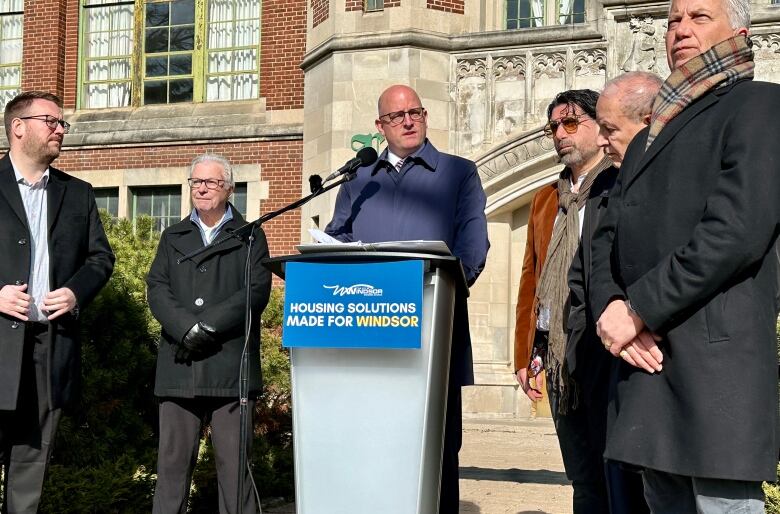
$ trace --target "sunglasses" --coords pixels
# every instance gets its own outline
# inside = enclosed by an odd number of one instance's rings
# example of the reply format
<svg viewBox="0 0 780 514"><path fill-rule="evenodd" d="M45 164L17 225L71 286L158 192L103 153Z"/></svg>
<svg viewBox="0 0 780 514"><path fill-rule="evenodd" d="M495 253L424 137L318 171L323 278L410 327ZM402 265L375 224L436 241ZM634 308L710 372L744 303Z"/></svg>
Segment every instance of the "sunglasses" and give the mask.
<svg viewBox="0 0 780 514"><path fill-rule="evenodd" d="M543 128L545 136L552 138L557 131L559 126L563 126L564 130L569 134L576 133L579 125L589 120L589 118L582 120L578 119L585 116L583 113L582 115L568 116L564 117L559 120L550 120Z"/></svg>

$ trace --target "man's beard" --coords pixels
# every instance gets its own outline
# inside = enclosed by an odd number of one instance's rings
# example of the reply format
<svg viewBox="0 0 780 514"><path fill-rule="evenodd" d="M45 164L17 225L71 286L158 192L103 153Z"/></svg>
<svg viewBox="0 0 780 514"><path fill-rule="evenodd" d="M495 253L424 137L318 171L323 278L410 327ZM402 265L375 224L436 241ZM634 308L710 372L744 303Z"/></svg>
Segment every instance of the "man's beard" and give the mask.
<svg viewBox="0 0 780 514"><path fill-rule="evenodd" d="M567 166L578 165L583 161L582 157L582 153L577 148L573 148L572 150L565 154L559 157L561 163Z"/></svg>
<svg viewBox="0 0 780 514"><path fill-rule="evenodd" d="M581 149L574 145L570 145L565 148L571 148L570 151L563 155L559 155L559 161L563 164L569 167L581 165L588 161L595 156L598 151L598 147L591 149L584 153Z"/></svg>
<svg viewBox="0 0 780 514"><path fill-rule="evenodd" d="M38 140L29 139L26 141L24 146L25 154L33 157L40 162L45 162L47 165L54 161L59 155L61 150L61 145L55 147L49 144L51 142L47 139L42 141Z"/></svg>

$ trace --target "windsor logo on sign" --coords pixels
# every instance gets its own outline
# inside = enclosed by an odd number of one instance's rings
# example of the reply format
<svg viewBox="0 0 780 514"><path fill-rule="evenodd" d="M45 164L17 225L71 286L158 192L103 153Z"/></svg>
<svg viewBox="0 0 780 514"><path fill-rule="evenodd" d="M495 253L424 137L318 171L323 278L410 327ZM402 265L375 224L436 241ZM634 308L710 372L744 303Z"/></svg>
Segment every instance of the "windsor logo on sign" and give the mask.
<svg viewBox="0 0 780 514"><path fill-rule="evenodd" d="M289 262L286 267L286 277L283 334L283 346L289 347L413 349L421 347L423 261L401 261L380 263L332 264Z"/></svg>

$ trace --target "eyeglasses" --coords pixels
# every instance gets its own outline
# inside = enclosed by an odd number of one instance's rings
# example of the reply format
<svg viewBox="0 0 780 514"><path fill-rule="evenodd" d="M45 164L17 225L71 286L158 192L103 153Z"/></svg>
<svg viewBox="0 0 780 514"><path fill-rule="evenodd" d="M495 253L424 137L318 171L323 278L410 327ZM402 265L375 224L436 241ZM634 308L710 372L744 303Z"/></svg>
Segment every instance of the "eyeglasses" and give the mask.
<svg viewBox="0 0 780 514"><path fill-rule="evenodd" d="M191 189L199 189L202 184L205 184L207 189L211 190L215 190L223 187L225 182L224 180L210 179L205 179L189 178L188 183Z"/></svg>
<svg viewBox="0 0 780 514"><path fill-rule="evenodd" d="M379 116L379 120L392 126L396 126L402 123L405 119L407 114L412 122L418 122L424 119L426 112L425 108L420 107L410 109L407 111L397 111L384 114Z"/></svg>
<svg viewBox="0 0 780 514"><path fill-rule="evenodd" d="M559 120L550 120L544 127L544 135L551 138L556 134L559 126L563 126L564 130L569 134L576 133L579 125L589 120L590 118L582 120L578 119L587 115L581 114L582 115L568 116L564 117Z"/></svg>
<svg viewBox="0 0 780 514"><path fill-rule="evenodd" d="M44 121L49 129L53 131L56 130L58 125L62 126L63 130L63 133L68 133L70 129L71 125L63 119L60 119L50 115L36 115L34 116L30 116L20 117L19 119L23 120L32 119L42 121Z"/></svg>

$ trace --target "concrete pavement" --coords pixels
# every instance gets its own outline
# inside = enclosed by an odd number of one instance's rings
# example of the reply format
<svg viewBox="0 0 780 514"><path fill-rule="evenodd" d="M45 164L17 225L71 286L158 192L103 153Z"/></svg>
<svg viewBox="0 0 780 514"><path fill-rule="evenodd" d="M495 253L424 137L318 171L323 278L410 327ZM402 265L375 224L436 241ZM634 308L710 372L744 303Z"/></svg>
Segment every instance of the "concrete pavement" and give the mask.
<svg viewBox="0 0 780 514"><path fill-rule="evenodd" d="M464 420L463 446L460 455L460 513L477 514L529 514L534 513L557 514L567 514L572 512L571 487L566 479L552 420L546 417L513 422ZM264 509L265 514L295 514L294 504Z"/></svg>
<svg viewBox="0 0 780 514"><path fill-rule="evenodd" d="M469 421L464 421L464 438L460 458L461 513L500 514L523 514L532 513L563 514L572 512L572 490L563 470L563 465L553 424L550 418L533 419L506 423Z"/></svg>

